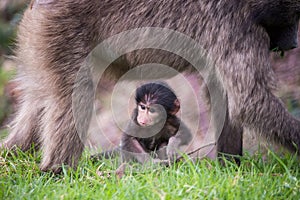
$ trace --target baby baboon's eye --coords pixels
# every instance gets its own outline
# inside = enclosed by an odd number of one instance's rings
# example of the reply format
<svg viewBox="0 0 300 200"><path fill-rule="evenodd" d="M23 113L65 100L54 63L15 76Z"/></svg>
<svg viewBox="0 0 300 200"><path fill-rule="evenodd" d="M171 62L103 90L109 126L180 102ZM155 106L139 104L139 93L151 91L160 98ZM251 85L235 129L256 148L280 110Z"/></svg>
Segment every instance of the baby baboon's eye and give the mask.
<svg viewBox="0 0 300 200"><path fill-rule="evenodd" d="M153 108L150 108L149 111L151 113L155 113L157 111Z"/></svg>
<svg viewBox="0 0 300 200"><path fill-rule="evenodd" d="M142 105L140 105L140 109L143 110L147 109L146 108L146 106Z"/></svg>

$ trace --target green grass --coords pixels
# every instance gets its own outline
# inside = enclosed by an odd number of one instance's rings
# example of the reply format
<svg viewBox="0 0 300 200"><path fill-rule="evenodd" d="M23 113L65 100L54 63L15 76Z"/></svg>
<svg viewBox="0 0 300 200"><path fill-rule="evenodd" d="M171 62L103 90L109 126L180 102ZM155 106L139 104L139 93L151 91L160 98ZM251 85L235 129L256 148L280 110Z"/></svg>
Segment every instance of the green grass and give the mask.
<svg viewBox="0 0 300 200"><path fill-rule="evenodd" d="M86 152L81 160L77 170L64 169L62 175L54 175L50 173L40 172L38 168L38 163L41 157L37 152L33 154L18 152L19 156L8 156L8 152L2 152L0 159L0 199L300 199L300 185L299 162L296 157L286 156L280 158L272 153L269 153L265 162L260 156L250 157L244 156L240 167L230 163L225 167L220 165L217 161L203 160L195 164L190 162L183 162L169 168L160 166L142 166L137 164L127 168L125 176L120 179L116 177L115 170L118 166L117 162L106 160L93 163L88 159L88 155Z"/></svg>

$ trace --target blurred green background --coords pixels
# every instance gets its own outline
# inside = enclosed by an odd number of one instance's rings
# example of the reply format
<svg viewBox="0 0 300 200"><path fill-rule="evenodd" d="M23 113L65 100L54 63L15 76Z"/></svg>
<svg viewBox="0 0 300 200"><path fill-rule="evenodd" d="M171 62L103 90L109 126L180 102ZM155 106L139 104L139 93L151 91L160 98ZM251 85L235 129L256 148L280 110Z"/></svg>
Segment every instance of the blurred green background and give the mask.
<svg viewBox="0 0 300 200"><path fill-rule="evenodd" d="M13 109L12 88L8 86L9 81L15 73L15 64L12 60L13 51L15 43L16 33L16 29L18 24L20 20L24 9L29 1L21 0L0 0L0 129L4 125Z"/></svg>

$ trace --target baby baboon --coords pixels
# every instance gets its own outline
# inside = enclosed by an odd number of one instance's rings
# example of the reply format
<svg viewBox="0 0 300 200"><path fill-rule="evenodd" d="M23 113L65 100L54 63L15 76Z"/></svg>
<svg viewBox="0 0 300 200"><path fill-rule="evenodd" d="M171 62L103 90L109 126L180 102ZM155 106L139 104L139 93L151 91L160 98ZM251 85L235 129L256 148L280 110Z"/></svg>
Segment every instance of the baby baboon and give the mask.
<svg viewBox="0 0 300 200"><path fill-rule="evenodd" d="M216 87L227 101L227 115L222 134L218 141L218 151L222 153L237 154L242 154L242 133L243 127L249 128L268 139L282 144L288 149L298 152L300 144L300 122L289 114L279 99L271 93L274 86L274 76L270 65L269 50L274 48L283 51L296 47L297 31L300 9L300 1L288 0L228 0L218 1L214 0L184 1L173 0L163 1L127 0L122 1L116 0L33 0L30 8L26 10L19 28L18 37L17 60L19 64L18 78L22 95L20 105L15 117L10 134L4 142L4 146L10 149L17 146L26 151L34 143L43 150L43 158L41 164L41 169L59 172L61 164L66 164L75 167L84 147L85 137L91 113L91 104L93 85L90 79L82 77L75 83L76 75L88 55L97 44L109 37L126 30L144 27L158 27L170 29L180 32L191 38L204 48L213 64L211 69L216 75L214 79ZM118 63L110 68L112 74L121 75L131 68L144 63L159 63L167 65L181 71L192 68L189 64L179 57L173 56L160 50L150 49L133 51L129 56L122 56ZM212 109L212 115L217 121L218 111ZM72 94L74 90L79 91L76 95ZM76 108L72 107L73 103L78 104ZM84 73L89 74L88 68ZM80 127L75 126L80 123Z"/></svg>
<svg viewBox="0 0 300 200"><path fill-rule="evenodd" d="M177 156L181 146L189 143L192 137L192 134L186 126L176 115L180 108L180 103L175 94L165 82L154 82L145 84L137 88L135 96L136 106L134 110L129 124L122 136L120 148L115 149L93 156L93 158L99 158L104 157L109 158L120 152L123 161L128 161L133 160L142 163L150 160L151 156L159 161L162 160L168 160L173 161Z"/></svg>

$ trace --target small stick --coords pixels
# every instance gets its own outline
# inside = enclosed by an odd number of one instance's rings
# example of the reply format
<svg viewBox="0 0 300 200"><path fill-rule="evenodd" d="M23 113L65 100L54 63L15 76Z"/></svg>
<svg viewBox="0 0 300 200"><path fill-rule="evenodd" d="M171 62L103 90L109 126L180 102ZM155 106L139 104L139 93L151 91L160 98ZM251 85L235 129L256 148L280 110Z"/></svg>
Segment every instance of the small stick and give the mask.
<svg viewBox="0 0 300 200"><path fill-rule="evenodd" d="M201 146L198 148L194 150L187 153L185 154L190 155L191 155L199 151L204 148L208 147L209 146L216 145L216 142L212 142L214 143L211 143ZM183 157L184 156L180 156L176 158L176 162L180 161Z"/></svg>
<svg viewBox="0 0 300 200"><path fill-rule="evenodd" d="M194 150L187 153L185 154L190 155L196 153L197 151L201 151L200 150L209 146L216 145L216 142L212 142L214 143L211 143L201 146L198 148ZM170 166L170 160L160 160L160 162L158 163L165 164L166 166ZM175 162L177 162L184 158L183 156L180 156L176 158Z"/></svg>
<svg viewBox="0 0 300 200"><path fill-rule="evenodd" d="M216 145L216 142L212 142L214 143L211 143L201 146L198 148L192 151L187 153L187 155L190 155L197 152L198 151L209 146Z"/></svg>
<svg viewBox="0 0 300 200"><path fill-rule="evenodd" d="M125 175L125 171L127 164L128 163L122 163L115 172L118 178L120 179ZM194 150L187 153L185 154L189 155L193 154L200 150L209 146L216 145L215 141L214 143L211 143L201 146L198 148ZM167 166L170 166L170 164L169 160L160 160L159 163L164 164ZM176 158L175 162L177 162L184 158L183 156L180 156Z"/></svg>

